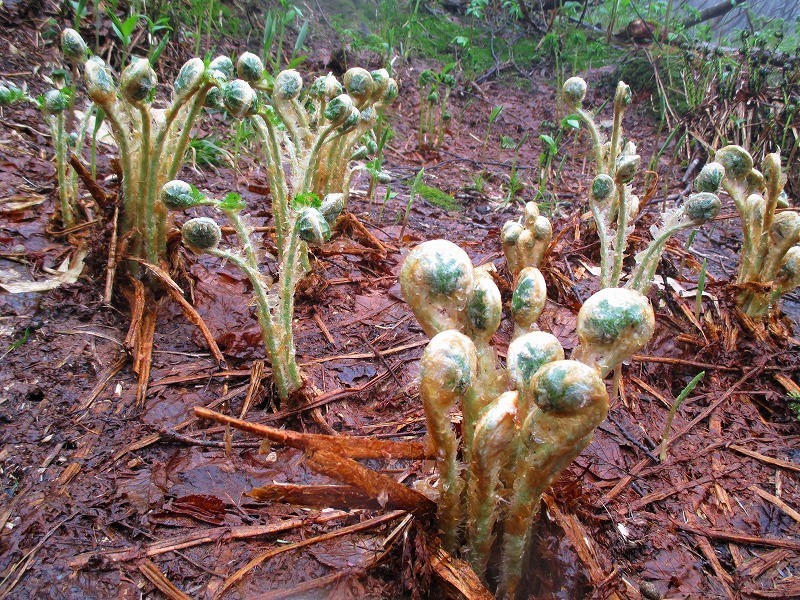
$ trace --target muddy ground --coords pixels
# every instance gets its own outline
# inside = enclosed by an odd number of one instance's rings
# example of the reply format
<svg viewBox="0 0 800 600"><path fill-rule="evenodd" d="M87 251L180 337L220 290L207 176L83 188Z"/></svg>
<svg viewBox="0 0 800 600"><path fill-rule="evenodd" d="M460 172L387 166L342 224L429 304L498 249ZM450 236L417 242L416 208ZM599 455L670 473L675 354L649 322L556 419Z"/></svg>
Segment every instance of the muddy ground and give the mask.
<svg viewBox="0 0 800 600"><path fill-rule="evenodd" d="M428 64L414 57L397 67L402 93L388 114L397 134L385 154L396 192L382 213L357 192L350 209L389 250L382 258L346 235L335 238L314 257L317 277L297 302L296 335L299 359L322 400L312 411L278 406L270 384L269 366L254 380L252 367L264 358L246 279L228 265L177 250L186 272L180 281L225 354L226 366L215 365L199 332L168 299L159 305L148 394L144 406L136 405L136 380L122 344L130 317L124 298L102 302L109 226L102 220L66 237L52 218L57 194L47 128L33 108L6 108L0 118L0 270L39 280L63 263L81 237L92 241L81 279L46 293L0 294L0 482L0 598L160 598L170 584L191 598L215 598L229 576L259 554L280 548L224 592L226 598L322 597L387 598L440 596L425 541L436 534L432 522L393 516L355 532L295 549L290 544L387 514L389 510L332 510L256 501L246 493L265 483L334 483L309 468L301 450L262 446L257 439L192 419L194 406L212 406L238 417L249 399L248 420L299 431L422 441L426 428L416 388L418 361L427 340L400 296L396 275L405 254L418 241L442 237L462 245L476 264L492 260L507 278L497 235L504 221L519 215L520 204L500 205L513 152L499 149L499 136L532 135L517 159L527 186L520 199L534 199L541 123L561 118L547 65L537 65L528 90L493 80L478 86L462 82L452 101L455 121L440 153L416 152L417 73ZM660 269L692 291L700 257L707 257L711 283L702 321L693 320L694 300L660 288L651 293L657 309L658 331L646 348L625 367L621 393L592 443L555 485L528 560L526 587L530 598L800 598L799 427L785 396L798 375L797 295L763 327L742 320L733 309L729 282L735 269L739 225L729 198L719 221L699 234L689 255L674 241ZM572 135L561 144L565 164L547 185L559 202L553 219L556 238L544 268L550 298L539 325L558 336L568 352L575 344L575 314L598 284L587 269L597 261L597 243L582 217L589 170L586 137ZM44 17L24 16L0 34L0 77L40 92L46 88L41 76L58 57L38 33ZM249 154L239 170L185 167L181 177L214 194L239 188L256 222L270 223L263 171ZM448 212L418 198L402 240L397 222L408 200L408 176L424 165L428 183L454 195L464 209ZM685 165L667 155L658 162L659 190L636 226L640 244L662 198L682 191ZM655 150L657 126L640 96L626 118L626 130L648 158ZM431 461L369 461L367 465L408 484L432 475ZM700 369L707 375L676 414L666 462L656 458L670 404ZM110 194L118 189L110 161L114 149L101 145L97 178ZM180 47L167 53L160 79L169 80L189 50ZM498 103L506 107L494 127L488 151L482 149L489 110ZM205 118L198 130L225 138L230 126ZM332 54L323 36L314 36L312 58ZM594 84L589 103L599 105L611 89ZM506 322L494 340L503 352L512 332ZM336 66L314 58L303 68L321 72ZM376 69L381 58L364 52L357 62ZM481 193L470 186L479 170L487 181ZM586 78L598 83L603 72L593 71Z"/></svg>

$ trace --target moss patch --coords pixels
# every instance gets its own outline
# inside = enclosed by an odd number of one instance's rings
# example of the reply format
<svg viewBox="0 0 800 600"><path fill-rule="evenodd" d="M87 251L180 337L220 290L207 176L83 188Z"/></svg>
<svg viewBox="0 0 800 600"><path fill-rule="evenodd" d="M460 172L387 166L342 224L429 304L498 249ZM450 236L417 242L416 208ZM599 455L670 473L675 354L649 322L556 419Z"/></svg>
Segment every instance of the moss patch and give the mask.
<svg viewBox="0 0 800 600"><path fill-rule="evenodd" d="M451 195L435 187L429 186L421 183L416 190L419 195L428 202L433 205L447 211L458 211L462 209L462 205Z"/></svg>

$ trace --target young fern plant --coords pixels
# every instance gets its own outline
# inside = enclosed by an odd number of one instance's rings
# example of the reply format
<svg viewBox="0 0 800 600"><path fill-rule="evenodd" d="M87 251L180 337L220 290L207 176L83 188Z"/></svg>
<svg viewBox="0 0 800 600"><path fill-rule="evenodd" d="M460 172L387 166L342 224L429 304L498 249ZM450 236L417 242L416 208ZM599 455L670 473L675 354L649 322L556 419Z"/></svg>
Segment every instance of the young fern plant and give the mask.
<svg viewBox="0 0 800 600"><path fill-rule="evenodd" d="M499 595L514 599L522 573L522 561L543 493L589 442L593 431L604 419L608 410L608 394L602 379L613 368L645 345L654 331L654 315L648 300L636 290L609 288L595 294L582 307L578 317L579 347L568 361L557 337L537 329L536 322L546 303L546 285L539 269L528 264L517 270L511 308L516 327L503 368L490 341L502 320L502 301L489 264L475 267L462 249L446 240L435 240L418 245L406 258L399 275L402 293L426 334L432 338L422 356L420 389L429 435L437 454L439 502L438 515L445 549L457 551L465 541L466 557L480 577L485 579L496 531L502 530ZM461 440L453 431L449 414L456 407L463 413ZM526 222L534 213L526 208Z"/></svg>
<svg viewBox="0 0 800 600"><path fill-rule="evenodd" d="M294 297L296 285L303 272L301 255L307 245L321 245L330 238L330 225L338 216L342 205L338 194L332 194L322 203L315 206L304 206L298 203L288 209L286 216L289 228L285 233L285 244L278 250L277 261L278 280L274 282L260 263L261 251L255 243L247 220L240 212L246 207L238 193L231 193L221 200L205 197L189 184L180 180L172 180L162 187L161 203L170 210L184 210L199 206L211 206L226 217L235 232L239 248L229 249L219 247L222 236L221 228L213 219L206 217L193 218L185 222L181 230L184 244L198 254L207 253L231 262L246 275L252 286L257 309L257 316L266 352L272 366L273 380L279 397L283 403L303 389L304 379L296 360L292 323L294 312Z"/></svg>
<svg viewBox="0 0 800 600"><path fill-rule="evenodd" d="M722 187L733 199L741 218L743 230L743 241L736 283L743 287L737 297L737 303L749 317L762 318L782 295L800 286L800 214L790 211L777 212L778 208L788 207L788 200L784 189L787 179L782 171L780 151L767 154L763 161L761 172L755 168L751 155L743 147L732 145L718 150L714 158L723 167Z"/></svg>
<svg viewBox="0 0 800 600"><path fill-rule="evenodd" d="M631 103L631 89L623 82L619 82L614 97L611 139L607 141L595 123L593 115L582 107L587 88L586 82L578 77L572 77L563 84L563 95L568 105L588 127L594 149L596 175L590 187L589 204L600 241L601 288L618 287L623 279L623 266L629 235L633 232L632 221L639 210L639 198L634 194L631 184L641 163L634 141L623 139L622 121L625 110ZM652 228L653 238L647 247L635 256L636 266L625 286L646 295L650 287L659 261L669 239L680 230L698 227L718 215L721 204L715 193L719 187L721 178L719 165L710 164L698 177L695 183L698 192L689 196L682 206L668 211L661 215L661 226Z"/></svg>
<svg viewBox="0 0 800 600"><path fill-rule="evenodd" d="M102 110L118 148L122 175L123 220L121 238L129 240L128 253L135 257L156 265L165 258L168 225L167 210L158 200L160 188L168 181L174 179L184 162L193 126L204 105L214 97L209 92L220 86L235 86L232 60L222 55L206 65L202 59L194 58L183 65L173 85L173 99L162 108L153 107L158 80L147 58L134 58L116 81L110 68L98 57L87 58L84 42L76 31L66 28L62 35L62 47L65 56L82 67L88 97ZM134 273L139 272L135 263L130 267Z"/></svg>
<svg viewBox="0 0 800 600"><path fill-rule="evenodd" d="M226 107L238 116L246 115L251 119L262 146L265 166L273 195L278 247L284 247L290 227L285 209L296 199L320 199L337 193L344 208L349 197L351 180L355 172L365 167L359 161L377 152L378 145L373 132L380 112L398 96L397 84L384 68L370 72L360 68L353 68L344 73L341 84L333 75L319 76L305 92L301 75L293 69L280 72L273 80L264 77L263 63L255 54L245 52L237 62L237 71L242 80L241 95L253 99L244 110L238 110L238 100L235 95L223 94ZM289 177L284 173L288 166Z"/></svg>
<svg viewBox="0 0 800 600"><path fill-rule="evenodd" d="M438 73L432 70L425 70L421 72L418 78L419 96L419 115L418 146L419 150L439 150L443 143L446 131L452 116L447 107L449 96L456 85L456 81L449 71L456 65L451 65Z"/></svg>
<svg viewBox="0 0 800 600"><path fill-rule="evenodd" d="M538 206L535 202L529 202L524 206L522 222L512 220L505 223L501 231L501 244L509 271L515 278L524 267L539 267L552 239L552 226L549 219L541 215Z"/></svg>
<svg viewBox="0 0 800 600"><path fill-rule="evenodd" d="M77 131L70 133L68 127L68 113L73 102L74 88L64 88L60 89L51 89L36 99L37 106L41 111L50 130L55 159L59 199L59 210L62 226L67 230L76 224L75 212L78 202L78 174L70 167L70 158L72 154L79 155L86 135L92 111L88 110L78 126Z"/></svg>

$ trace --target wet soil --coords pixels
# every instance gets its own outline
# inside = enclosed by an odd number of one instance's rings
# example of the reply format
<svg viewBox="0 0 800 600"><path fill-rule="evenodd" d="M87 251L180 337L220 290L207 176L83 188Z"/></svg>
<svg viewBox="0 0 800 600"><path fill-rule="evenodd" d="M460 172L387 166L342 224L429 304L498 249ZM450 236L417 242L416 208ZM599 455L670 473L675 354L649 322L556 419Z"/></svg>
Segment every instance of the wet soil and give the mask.
<svg viewBox="0 0 800 600"><path fill-rule="evenodd" d="M426 433L415 381L426 338L401 298L395 277L405 254L416 242L442 236L463 246L476 264L493 261L505 276L498 239L499 228L521 208L501 204L513 152L499 149L499 137L532 134L517 158L526 185L518 200L535 199L541 121L557 122L561 116L550 77L533 78L529 91L501 82L461 86L453 98L454 123L441 152L423 155L415 149L416 73L427 65L414 58L398 67L402 93L388 114L396 134L386 154L394 192L381 216L360 192L350 208L391 251L380 260L345 235L335 239L315 257L316 281L297 301L296 334L299 360L318 393L350 389L312 411L279 407L268 376L251 382L252 365L264 358L245 278L214 259L180 253L186 272L181 282L226 356L226 368L215 365L197 329L167 300L159 304L149 389L144 407L136 405L136 381L122 344L129 318L125 301L102 302L108 228L96 225L67 237L56 235L54 172L46 129L32 108L6 109L0 118L0 197L42 201L23 209L0 208L0 270L33 280L58 267L82 237L92 241L85 271L77 282L46 293L0 294L0 485L0 598L159 598L169 582L190 598L215 598L226 578L259 554L378 516L383 511L353 510L343 512L256 501L246 493L264 483L334 484L309 468L301 450L263 446L255 439L192 419L192 407L211 405L238 417L251 387L255 400L247 419L299 431L421 441ZM556 484L531 546L525 583L530 598L800 598L800 514L798 424L788 408L787 387L798 378L798 345L791 318L776 313L764 328L744 321L736 315L728 282L736 264L738 220L723 219L697 237L690 256L676 240L662 264L662 272L692 291L700 257L708 257L711 296L700 323L693 319L694 298L681 298L674 286L652 292L658 319L657 335L625 368L620 394L591 444ZM227 598L279 597L279 590L295 590L295 597L439 597L422 541L436 533L430 522L404 521L402 535L391 535L400 520L269 557L224 593ZM550 297L540 325L574 348L576 309L598 286L587 267L596 263L597 245L584 219L588 140L579 136L562 141L563 167L550 175L556 241L544 266ZM46 87L31 67L55 62L55 52L36 35L42 20L22 18L0 35L0 77L40 92ZM213 193L240 189L257 224L270 222L262 169L248 154L238 176L228 168L183 171L184 178ZM451 213L417 198L402 241L398 221L408 201L409 175L425 166L427 183L454 195L464 208ZM665 156L658 161L659 191L637 223L637 235L645 237L661 198L680 192L685 167ZM658 129L640 97L625 121L628 134L640 141L643 158L654 154ZM368 461L367 465L408 483L432 476L431 461ZM670 405L689 380L702 369L707 376L676 413L666 460L656 457ZM101 147L97 178L110 193L116 191L108 147ZM492 130L493 143L482 149L490 109L501 103L505 108ZM181 47L167 58L163 80L189 55ZM207 119L200 129L226 138L228 127ZM507 346L512 329L506 324L494 339L501 352ZM797 317L797 296L785 300L783 309ZM610 90L599 88L589 102L597 106ZM377 68L380 58L365 54L360 63ZM387 539L389 552L379 564L371 566ZM326 55L325 40L315 40L315 56ZM309 67L323 72L328 66L318 60ZM486 186L473 189L479 171ZM324 586L336 572L348 575Z"/></svg>

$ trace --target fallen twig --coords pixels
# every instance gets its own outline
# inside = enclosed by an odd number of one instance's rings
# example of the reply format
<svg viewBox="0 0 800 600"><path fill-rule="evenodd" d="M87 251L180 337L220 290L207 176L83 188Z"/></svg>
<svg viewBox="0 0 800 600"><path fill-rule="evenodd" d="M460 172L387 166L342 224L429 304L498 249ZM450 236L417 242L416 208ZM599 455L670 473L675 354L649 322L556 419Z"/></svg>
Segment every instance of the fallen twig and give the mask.
<svg viewBox="0 0 800 600"><path fill-rule="evenodd" d="M432 456L424 444L417 442L406 442L379 440L367 437L345 436L333 436L317 434L307 434L275 428L234 418L202 407L195 407L194 412L197 417L229 425L235 428L269 440L274 443L307 451L329 451L345 457L365 459L370 458L397 459L424 459Z"/></svg>

